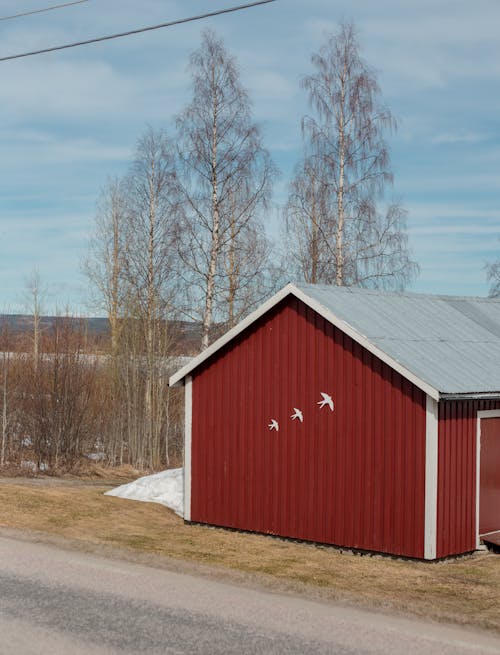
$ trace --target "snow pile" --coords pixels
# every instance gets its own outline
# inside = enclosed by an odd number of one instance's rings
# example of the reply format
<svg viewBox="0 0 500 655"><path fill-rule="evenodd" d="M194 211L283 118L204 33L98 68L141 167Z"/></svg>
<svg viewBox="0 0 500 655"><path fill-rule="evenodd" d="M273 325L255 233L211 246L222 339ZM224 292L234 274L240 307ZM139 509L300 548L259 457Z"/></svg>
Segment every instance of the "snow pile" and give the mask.
<svg viewBox="0 0 500 655"><path fill-rule="evenodd" d="M176 512L179 516L183 517L183 468L177 468L164 471L151 475L142 477L130 483L122 485L104 493L104 494L122 498L147 502L154 502L162 504Z"/></svg>

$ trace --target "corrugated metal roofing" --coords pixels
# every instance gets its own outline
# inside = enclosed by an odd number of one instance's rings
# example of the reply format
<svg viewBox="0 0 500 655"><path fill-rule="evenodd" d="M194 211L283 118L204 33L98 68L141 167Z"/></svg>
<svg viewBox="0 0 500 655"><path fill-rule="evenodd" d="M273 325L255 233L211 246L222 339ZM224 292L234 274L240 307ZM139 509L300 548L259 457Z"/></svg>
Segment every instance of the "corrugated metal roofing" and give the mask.
<svg viewBox="0 0 500 655"><path fill-rule="evenodd" d="M443 296L406 293L392 293L373 290L315 285L295 285L305 294L346 323L394 360L444 395L500 393L500 301L488 298Z"/></svg>

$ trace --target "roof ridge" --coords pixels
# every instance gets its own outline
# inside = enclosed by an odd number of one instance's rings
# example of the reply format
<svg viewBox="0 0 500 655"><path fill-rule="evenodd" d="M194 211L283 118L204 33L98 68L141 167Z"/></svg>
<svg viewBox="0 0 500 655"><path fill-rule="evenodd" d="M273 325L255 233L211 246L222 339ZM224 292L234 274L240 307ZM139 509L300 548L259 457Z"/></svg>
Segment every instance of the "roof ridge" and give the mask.
<svg viewBox="0 0 500 655"><path fill-rule="evenodd" d="M406 290L400 291L395 290L375 289L352 286L340 286L324 284L300 283L293 283L296 287L305 291L310 288L314 288L339 293L348 293L364 295L380 295L398 297L438 299L444 301L452 299L453 300L474 301L500 303L500 297L456 295L426 293Z"/></svg>

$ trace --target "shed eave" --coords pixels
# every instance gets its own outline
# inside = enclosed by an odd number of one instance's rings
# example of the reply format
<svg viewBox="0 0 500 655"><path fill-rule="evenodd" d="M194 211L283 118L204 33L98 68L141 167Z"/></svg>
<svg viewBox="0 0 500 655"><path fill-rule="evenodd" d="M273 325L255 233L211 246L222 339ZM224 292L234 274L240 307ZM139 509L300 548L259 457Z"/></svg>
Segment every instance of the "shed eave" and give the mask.
<svg viewBox="0 0 500 655"><path fill-rule="evenodd" d="M492 391L490 392L454 392L444 392L440 393L440 399L443 400L500 400L500 391Z"/></svg>
<svg viewBox="0 0 500 655"><path fill-rule="evenodd" d="M293 284L289 283L252 313L216 341L173 375L169 378L169 386L178 386L184 378L220 349L271 309L287 296L292 295L316 312L334 326L342 331L363 347L381 360L435 400L440 400L440 392L431 385L420 378L391 357L348 323L341 319L319 302L309 296Z"/></svg>

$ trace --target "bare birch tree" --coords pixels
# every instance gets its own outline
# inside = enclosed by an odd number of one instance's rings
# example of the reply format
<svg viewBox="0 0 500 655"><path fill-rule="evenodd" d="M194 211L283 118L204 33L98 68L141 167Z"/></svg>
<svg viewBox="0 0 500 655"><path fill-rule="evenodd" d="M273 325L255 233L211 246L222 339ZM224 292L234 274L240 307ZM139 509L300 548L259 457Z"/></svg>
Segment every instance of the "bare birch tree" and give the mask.
<svg viewBox="0 0 500 655"><path fill-rule="evenodd" d="M236 63L213 32L208 31L203 34L201 47L192 54L190 65L193 83L193 96L191 102L178 117L177 121L181 175L180 184L183 213L183 241L181 251L185 267L185 279L188 285L190 306L198 308L202 323L202 348L208 347L214 316L226 321L227 311L221 310L229 295L233 303L229 321L234 320L234 307L240 292L239 286L234 284L237 264L236 259L241 251L237 246L251 222L257 227L259 214L268 202L274 169L268 153L263 146L260 130L252 119L251 104L247 93L241 84ZM254 260L254 269L261 267L265 262ZM259 226L261 238L264 238L263 226ZM232 263L227 262L228 257L233 259Z"/></svg>
<svg viewBox="0 0 500 655"><path fill-rule="evenodd" d="M106 388L109 416L106 427L103 431L105 438L105 449L111 462L123 463L124 434L126 429L124 410L124 396L120 370L121 336L122 328L126 318L127 305L126 301L127 295L125 276L125 267L127 244L127 208L125 182L119 179L110 179L101 191L98 201L93 231L90 237L88 251L83 263L83 268L91 287L91 304L94 310L105 312L109 322L111 342L111 349Z"/></svg>
<svg viewBox="0 0 500 655"><path fill-rule="evenodd" d="M111 181L102 193L94 232L84 269L96 292L99 307L107 312L111 329L111 356L107 379L107 394L112 411L103 428L107 433L105 448L111 462L128 461L139 467L155 468L168 459L169 407L166 367L174 345L174 335L170 321L175 315L174 301L177 285L178 229L176 201L175 149L163 131L147 128L137 145L136 153L129 172L122 181Z"/></svg>
<svg viewBox="0 0 500 655"><path fill-rule="evenodd" d="M332 256L331 248L334 213L331 206L332 198L319 157L305 157L297 168L294 179L290 185L288 201L285 210L285 220L288 267L292 274L307 283L333 283L335 279L335 267L331 266Z"/></svg>
<svg viewBox="0 0 500 655"><path fill-rule="evenodd" d="M138 455L137 464L155 466L160 462L162 448L168 433L168 393L164 362L172 351L173 337L169 330L169 321L174 315L174 300L178 283L177 272L178 234L176 184L174 148L164 132L148 128L138 143L136 155L130 174L126 177L127 195L127 232L126 275L129 309L128 344L142 360L141 370L144 376L143 433L141 443L144 450ZM168 459L168 446L163 450Z"/></svg>
<svg viewBox="0 0 500 655"><path fill-rule="evenodd" d="M94 309L105 312L109 320L111 337L111 351L114 357L118 352L120 326L124 311L126 292L124 284L124 278L126 250L126 203L124 182L118 179L110 179L102 190L98 202L94 228L89 241L89 246L87 255L83 262L83 270L92 286L92 305Z"/></svg>
<svg viewBox="0 0 500 655"><path fill-rule="evenodd" d="M406 226L406 212L395 202L382 211L377 202L383 200L385 187L392 184L393 178L385 135L396 129L396 122L392 114L381 102L381 94L375 74L362 59L356 34L352 24L345 22L312 59L315 71L303 79L303 87L308 93L313 114L304 117L302 125L306 146L304 162L292 183L287 213L290 242L298 244L295 254L305 279L342 285L354 285L401 288L418 273L418 268L408 249Z"/></svg>
<svg viewBox="0 0 500 655"><path fill-rule="evenodd" d="M31 315L32 325L32 349L33 365L35 372L38 366L40 351L41 327L41 320L43 309L43 302L46 292L42 287L41 278L38 270L35 266L26 280L25 285L26 305Z"/></svg>
<svg viewBox="0 0 500 655"><path fill-rule="evenodd" d="M234 219L230 215L227 233L227 238L224 244L220 277L221 297L221 309L220 313L223 329L233 328L249 311L260 304L280 286L283 282L281 262L276 263L272 261L273 247L266 235L263 225L258 221L250 221L239 230Z"/></svg>

